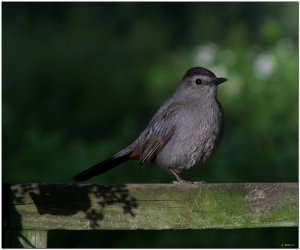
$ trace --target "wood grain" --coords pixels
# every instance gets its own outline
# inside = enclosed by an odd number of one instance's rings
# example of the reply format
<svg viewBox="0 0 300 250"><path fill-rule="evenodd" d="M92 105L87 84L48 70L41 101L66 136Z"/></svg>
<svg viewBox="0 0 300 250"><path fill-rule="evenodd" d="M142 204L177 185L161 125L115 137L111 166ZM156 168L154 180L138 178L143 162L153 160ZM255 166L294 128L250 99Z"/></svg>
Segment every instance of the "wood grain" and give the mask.
<svg viewBox="0 0 300 250"><path fill-rule="evenodd" d="M298 227L298 183L237 183L235 184L139 184L117 185L61 184L27 184L10 186L6 198L5 220L6 228L12 230L102 230L120 229L124 230L147 229L155 230L164 229L194 229L217 228L222 229L243 228L280 227Z"/></svg>

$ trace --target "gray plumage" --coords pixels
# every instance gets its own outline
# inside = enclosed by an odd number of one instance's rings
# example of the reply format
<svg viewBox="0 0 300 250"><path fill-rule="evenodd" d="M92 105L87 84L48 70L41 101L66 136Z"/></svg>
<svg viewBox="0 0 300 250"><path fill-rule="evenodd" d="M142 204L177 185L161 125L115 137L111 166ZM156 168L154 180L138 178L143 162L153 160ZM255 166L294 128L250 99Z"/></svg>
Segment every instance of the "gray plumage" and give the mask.
<svg viewBox="0 0 300 250"><path fill-rule="evenodd" d="M138 137L135 141L126 148L115 155L110 159L118 159L127 155L129 160L134 151L139 155L140 167L145 167L148 163L153 162L174 175L178 181L183 182L178 174L184 169L188 169L194 165L204 163L211 155L215 151L221 140L223 135L223 110L217 99L217 85L227 80L224 78L217 78L213 72L201 67L195 67L188 70L174 93L159 109L155 114L144 131ZM83 173L91 175L91 171L97 174L101 166L101 162ZM112 164L111 168L116 166Z"/></svg>

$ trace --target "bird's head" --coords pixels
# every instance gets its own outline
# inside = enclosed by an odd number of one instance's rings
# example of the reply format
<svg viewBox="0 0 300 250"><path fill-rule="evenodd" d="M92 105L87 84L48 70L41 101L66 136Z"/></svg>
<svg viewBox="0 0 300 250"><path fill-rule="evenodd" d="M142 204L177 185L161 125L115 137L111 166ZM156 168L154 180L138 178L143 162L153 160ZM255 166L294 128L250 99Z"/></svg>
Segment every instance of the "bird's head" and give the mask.
<svg viewBox="0 0 300 250"><path fill-rule="evenodd" d="M202 67L193 67L186 72L179 86L176 91L176 95L181 95L185 98L203 98L217 95L216 94L216 90L218 85L228 80L222 77L217 77L214 73L207 69Z"/></svg>

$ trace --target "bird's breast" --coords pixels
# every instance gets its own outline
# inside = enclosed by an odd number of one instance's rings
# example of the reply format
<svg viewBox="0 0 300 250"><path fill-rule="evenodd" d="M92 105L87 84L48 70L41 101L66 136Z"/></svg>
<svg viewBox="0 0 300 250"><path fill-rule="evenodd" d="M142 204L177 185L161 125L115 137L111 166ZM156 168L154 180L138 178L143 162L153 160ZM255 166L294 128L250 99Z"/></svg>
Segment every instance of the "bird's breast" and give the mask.
<svg viewBox="0 0 300 250"><path fill-rule="evenodd" d="M223 114L222 107L216 102L211 104L188 106L181 110L174 121L175 128L175 133L162 151L158 155L157 159L159 165L168 165L168 167L175 165L179 169L189 168L197 163L206 161L214 151L222 137L223 131Z"/></svg>

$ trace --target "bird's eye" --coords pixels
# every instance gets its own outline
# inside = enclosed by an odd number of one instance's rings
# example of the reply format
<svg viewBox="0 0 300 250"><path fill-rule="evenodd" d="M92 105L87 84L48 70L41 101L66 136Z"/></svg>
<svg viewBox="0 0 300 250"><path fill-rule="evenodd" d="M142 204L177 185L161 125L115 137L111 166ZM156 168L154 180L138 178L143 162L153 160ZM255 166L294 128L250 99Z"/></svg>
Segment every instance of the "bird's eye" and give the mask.
<svg viewBox="0 0 300 250"><path fill-rule="evenodd" d="M199 85L202 83L202 80L199 78L198 77L195 81L196 84Z"/></svg>

